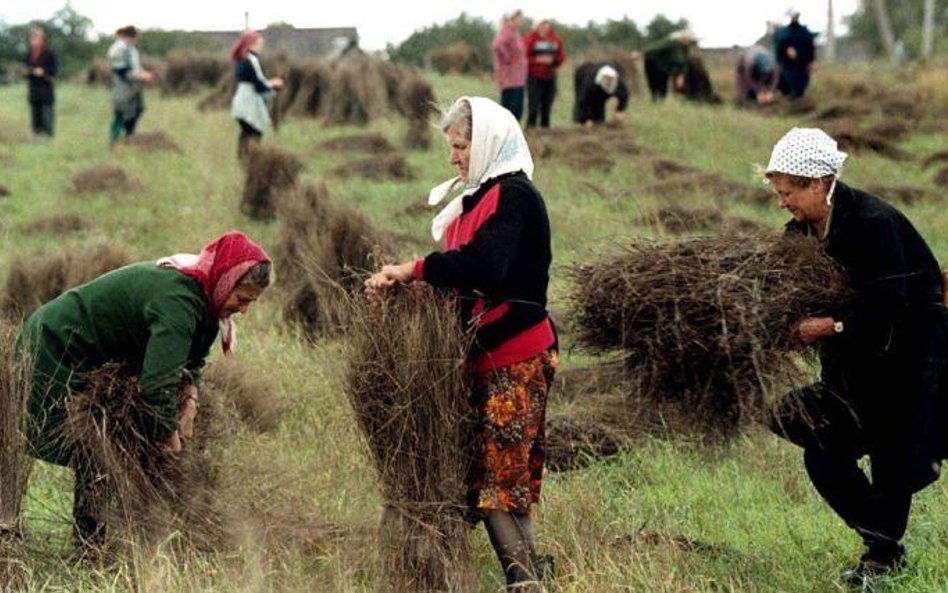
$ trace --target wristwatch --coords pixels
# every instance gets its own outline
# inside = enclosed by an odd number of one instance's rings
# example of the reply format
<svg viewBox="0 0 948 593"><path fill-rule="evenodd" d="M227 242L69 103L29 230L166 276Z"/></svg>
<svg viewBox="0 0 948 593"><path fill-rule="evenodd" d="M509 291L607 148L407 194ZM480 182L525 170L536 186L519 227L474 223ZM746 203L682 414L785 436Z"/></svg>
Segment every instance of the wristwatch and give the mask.
<svg viewBox="0 0 948 593"><path fill-rule="evenodd" d="M843 333L844 329L844 325L842 321L835 321L833 325L833 327L834 333L839 334Z"/></svg>

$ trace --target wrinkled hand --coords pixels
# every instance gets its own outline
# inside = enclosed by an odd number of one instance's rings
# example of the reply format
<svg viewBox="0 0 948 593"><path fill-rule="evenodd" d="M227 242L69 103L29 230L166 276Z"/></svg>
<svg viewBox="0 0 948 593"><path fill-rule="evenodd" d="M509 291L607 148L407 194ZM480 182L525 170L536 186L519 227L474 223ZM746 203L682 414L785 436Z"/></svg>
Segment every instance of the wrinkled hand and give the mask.
<svg viewBox="0 0 948 593"><path fill-rule="evenodd" d="M387 290L399 283L409 283L413 278L415 262L406 262L406 263L395 265L386 265L378 272L365 281L365 286L369 291Z"/></svg>
<svg viewBox="0 0 948 593"><path fill-rule="evenodd" d="M835 320L830 317L807 317L800 321L793 332L794 339L805 345L809 345L817 341L833 336L835 332L834 329Z"/></svg>
<svg viewBox="0 0 948 593"><path fill-rule="evenodd" d="M198 411L197 398L197 390L195 386L191 385L187 385L182 390L177 419L180 435L183 439L187 440L192 438L194 434L194 422Z"/></svg>
<svg viewBox="0 0 948 593"><path fill-rule="evenodd" d="M170 452L176 454L181 452L183 447L181 438L178 432L176 430L163 444L166 449Z"/></svg>

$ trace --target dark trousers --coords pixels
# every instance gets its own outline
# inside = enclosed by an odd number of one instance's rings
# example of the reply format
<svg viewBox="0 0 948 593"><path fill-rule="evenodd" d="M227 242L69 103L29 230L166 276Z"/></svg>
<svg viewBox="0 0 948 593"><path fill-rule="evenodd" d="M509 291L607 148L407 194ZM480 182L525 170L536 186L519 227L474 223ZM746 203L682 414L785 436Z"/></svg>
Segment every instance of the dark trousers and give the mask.
<svg viewBox="0 0 948 593"><path fill-rule="evenodd" d="M806 93L810 80L810 75L808 69L804 68L785 68L781 70L780 78L778 88L782 93L792 99L802 98Z"/></svg>
<svg viewBox="0 0 948 593"><path fill-rule="evenodd" d="M524 87L515 87L501 90L500 104L510 111L519 122L522 117L524 108Z"/></svg>
<svg viewBox="0 0 948 593"><path fill-rule="evenodd" d="M536 125L539 118L539 125L544 128L550 128L550 116L557 89L555 78L549 79L542 79L530 77L527 82L528 114L527 123L527 127L532 127Z"/></svg>
<svg viewBox="0 0 948 593"><path fill-rule="evenodd" d="M238 123L240 127L240 133L238 141L238 156L240 160L245 159L248 155L251 143L255 143L260 141L263 135L262 133L244 120L238 119Z"/></svg>
<svg viewBox="0 0 948 593"><path fill-rule="evenodd" d="M46 135L52 137L54 134L54 104L51 102L30 102L31 112L31 121L33 133L37 135Z"/></svg>
<svg viewBox="0 0 948 593"><path fill-rule="evenodd" d="M665 99L668 93L669 75L664 69L660 67L656 61L647 55L645 58L645 69L647 81L653 101L660 101Z"/></svg>
<svg viewBox="0 0 948 593"><path fill-rule="evenodd" d="M130 118L125 118L121 111L115 111L110 131L110 141L114 144L120 137L123 131L127 137L134 134L140 114Z"/></svg>
<svg viewBox="0 0 948 593"><path fill-rule="evenodd" d="M847 525L858 532L866 546L868 558L886 563L896 560L901 552L900 541L905 534L912 498L912 489L901 474L906 461L884 450L874 451L870 446L870 439L853 406L820 382L792 393L785 399L772 421L772 429L778 435L804 448L804 462L809 478L818 492ZM871 481L858 464L859 458L869 454L871 466Z"/></svg>

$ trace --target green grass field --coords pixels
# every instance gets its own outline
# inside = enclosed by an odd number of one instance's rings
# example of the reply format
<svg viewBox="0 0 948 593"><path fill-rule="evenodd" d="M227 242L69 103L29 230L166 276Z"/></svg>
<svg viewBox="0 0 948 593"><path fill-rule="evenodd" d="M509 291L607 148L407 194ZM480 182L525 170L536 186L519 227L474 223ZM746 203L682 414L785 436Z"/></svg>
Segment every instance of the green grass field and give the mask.
<svg viewBox="0 0 948 593"><path fill-rule="evenodd" d="M799 451L764 432L747 435L727 448L706 449L692 442L656 440L581 471L548 474L537 518L539 546L558 557L557 589L565 592L622 591L673 592L764 591L806 592L837 591L836 575L861 553L859 539L830 512L807 481ZM281 321L278 291L273 291L241 321L240 357L274 379L276 394L292 406L274 433L240 435L226 453L233 480L260 493L261 504L290 509L317 525L332 525L340 535L311 546L288 540L278 553L262 553L251 538L237 551L176 561L160 552L103 572L72 566L61 559L70 551L71 474L65 469L36 464L26 507L29 584L35 591L373 591L377 574L373 529L382 510L374 477L342 390L341 345L329 341L310 346ZM110 105L104 89L65 84L59 90L57 137L51 142L30 141L24 88L0 87L0 180L13 194L0 200L0 229L5 240L1 266L34 249L67 250L102 239L127 248L142 260L196 249L223 231L239 227L271 249L277 242L278 225L250 221L237 210L243 179L235 156L237 127L226 112L199 113L195 97L165 98L151 91L140 131L164 130L181 145L183 152L144 152L128 147L107 148ZM553 308L562 308L566 265L589 257L621 238L661 232L634 224L641 212L676 196L649 194L654 178L649 159L617 155L612 172L578 171L549 160L538 160L534 179L549 206L554 235ZM628 133L658 155L753 184L753 164L766 164L773 143L797 121L751 114L729 107L692 106L676 100L658 106L640 97L632 102L626 121ZM362 209L380 226L428 239L428 216L402 214L406 206L423 200L431 186L453 175L445 145L437 137L432 150L407 156L418 174L416 181L375 183L329 176L326 172L347 155L319 150L326 138L363 131L355 128L325 128L316 120L291 119L266 139L302 157L306 177L326 180L335 199ZM889 590L920 593L948 590L948 487L943 480L917 496L906 543L910 550L909 569L889 583ZM943 262L948 262L948 215L930 168L858 153L848 161L843 179L855 186L906 185L926 188L939 198L904 208ZM72 174L104 162L122 165L144 188L125 195L79 196L68 190ZM90 228L63 237L27 231L24 226L43 215L75 211L94 223ZM693 195L679 197L690 206L723 200L731 212L778 228L787 217L774 204L768 209L727 201L727 196ZM489 78L431 77L441 103L463 94L496 95ZM482 591L499 591L502 577L483 531L471 531ZM948 133L916 134L899 146L921 156L946 147ZM563 77L554 125L567 125L573 95ZM393 116L367 127L400 143L404 124ZM606 199L589 189L588 182L624 190L618 199ZM576 365L588 357L563 351L564 365ZM835 74L821 70L814 87ZM564 407L553 395L552 410Z"/></svg>

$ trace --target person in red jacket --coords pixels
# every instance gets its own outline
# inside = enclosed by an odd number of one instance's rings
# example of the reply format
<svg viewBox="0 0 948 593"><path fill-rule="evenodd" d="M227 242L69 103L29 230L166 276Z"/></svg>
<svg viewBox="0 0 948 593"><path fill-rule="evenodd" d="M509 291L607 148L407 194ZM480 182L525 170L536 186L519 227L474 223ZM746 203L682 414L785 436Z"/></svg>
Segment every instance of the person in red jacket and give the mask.
<svg viewBox="0 0 948 593"><path fill-rule="evenodd" d="M563 42L553 29L549 20L543 20L524 37L528 60L528 77L527 81L528 109L527 127L536 126L538 118L541 127L550 128L550 116L557 89L556 81L558 68L565 62Z"/></svg>
<svg viewBox="0 0 948 593"><path fill-rule="evenodd" d="M547 308L547 294L552 257L550 225L543 197L531 181L534 167L527 142L516 119L499 104L482 97L460 97L448 111L442 123L458 175L435 187L429 194L429 206L451 198L432 223L432 236L443 243L443 250L397 265L385 265L365 283L370 290L382 291L401 283L423 282L456 295L459 319L475 340L468 358L473 381L472 402L477 414L477 433L471 444L472 462L467 481L471 522L483 521L506 578L508 592L529 593L545 590L538 584L553 573L552 557L536 553L531 508L539 501L546 447L545 422L547 396L557 364L557 339Z"/></svg>

